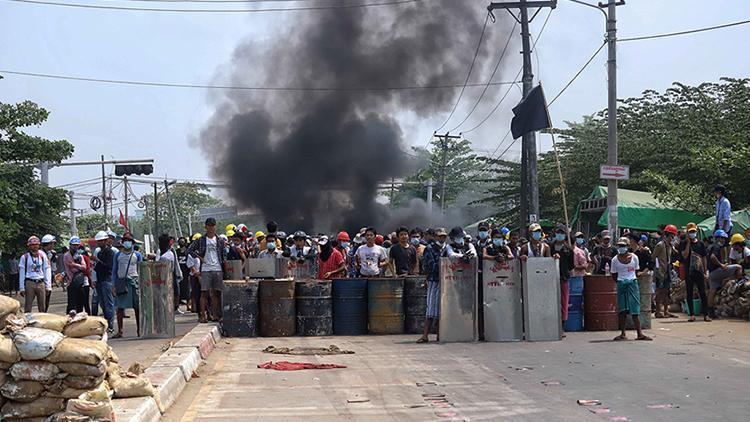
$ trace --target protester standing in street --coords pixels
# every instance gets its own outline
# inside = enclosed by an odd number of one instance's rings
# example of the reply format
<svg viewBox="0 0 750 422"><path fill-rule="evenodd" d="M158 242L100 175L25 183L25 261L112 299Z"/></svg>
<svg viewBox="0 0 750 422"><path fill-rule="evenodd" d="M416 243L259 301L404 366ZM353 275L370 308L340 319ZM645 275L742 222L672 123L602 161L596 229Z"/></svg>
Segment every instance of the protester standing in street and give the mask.
<svg viewBox="0 0 750 422"><path fill-rule="evenodd" d="M180 304L187 304L190 298L190 288L189 271L187 263L187 245L188 243L186 237L179 237L177 243L178 247L175 251L183 278L179 286L180 294Z"/></svg>
<svg viewBox="0 0 750 422"><path fill-rule="evenodd" d="M742 265L744 271L750 270L750 249L745 244L745 239L743 235L739 234L733 234L730 240L731 250L730 248L729 259L731 263Z"/></svg>
<svg viewBox="0 0 750 422"><path fill-rule="evenodd" d="M444 228L438 228L434 230L434 242L429 243L426 247L424 255L423 268L426 277L427 287L427 301L426 316L423 329L423 333L416 343L427 343L429 340L429 333L433 323L439 318L440 312L440 258L443 254L447 238L447 234ZM439 340L439 334L437 339Z"/></svg>
<svg viewBox="0 0 750 422"><path fill-rule="evenodd" d="M686 297L688 309L690 314L689 321L691 322L695 321L695 315L693 303L693 289L697 287L701 302L701 312L704 316L704 321L710 322L711 318L708 315L708 304L705 285L707 262L707 251L705 245L698 239L697 232L697 225L691 222L686 225L687 238L680 243L679 248L681 255L681 262L686 268Z"/></svg>
<svg viewBox="0 0 750 422"><path fill-rule="evenodd" d="M665 226L663 230L663 235L660 241L656 245L652 253L656 296L656 303L655 318L674 318L677 317L669 312L671 279L671 269L673 261L673 256L677 256L677 252L673 246L674 240L678 233L676 226L670 224Z"/></svg>
<svg viewBox="0 0 750 422"><path fill-rule="evenodd" d="M410 231L409 241L415 249L417 257L417 261L415 267L412 271L413 274L420 274L421 268L421 261L422 261L425 248L425 244L422 243L422 232L420 228L415 228Z"/></svg>
<svg viewBox="0 0 750 422"><path fill-rule="evenodd" d="M216 220L210 216L205 222L205 234L192 243L188 249L188 253L200 259L201 266L199 275L201 292L200 303L200 311L199 322L204 323L208 321L206 314L208 298L210 294L213 310L212 321L216 321L220 319L221 312L221 299L220 295L224 288L223 271L224 264L226 260L225 247L225 242L216 233Z"/></svg>
<svg viewBox="0 0 750 422"><path fill-rule="evenodd" d="M570 272L570 276L569 283L574 283L579 286L583 286L583 278L586 274L586 272L590 263L589 256L585 247L585 235L581 232L577 232L575 235L575 242L573 246L573 268Z"/></svg>
<svg viewBox="0 0 750 422"><path fill-rule="evenodd" d="M179 313L180 286L183 276L183 274L176 254L171 244L171 240L172 240L168 234L164 233L159 238L159 250L160 254L159 258L159 262L165 262L169 263L173 277L174 310Z"/></svg>
<svg viewBox="0 0 750 422"><path fill-rule="evenodd" d="M110 335L114 333L115 321L115 305L113 292L112 273L115 252L112 248L112 237L105 232L100 230L95 236L98 246L99 251L94 269L97 278L97 282L95 288L104 316L108 323L108 332Z"/></svg>
<svg viewBox="0 0 750 422"><path fill-rule="evenodd" d="M46 308L46 287L51 285L51 266L46 253L40 251L40 239L36 236L31 236L27 242L28 251L21 258L19 262L19 279L23 281L25 289L24 291L25 301L25 312L31 312L35 297L36 299L39 312L45 312Z"/></svg>
<svg viewBox="0 0 750 422"><path fill-rule="evenodd" d="M551 257L549 245L543 241L543 235L542 228L538 223L534 223L529 226L529 241L520 251L520 256L521 260L525 260L529 258L540 257Z"/></svg>
<svg viewBox="0 0 750 422"><path fill-rule="evenodd" d="M500 229L494 228L491 232L491 240L488 245L484 247L482 254L482 259L485 260L495 261L500 263L509 261L514 259L512 251L508 245L506 240Z"/></svg>
<svg viewBox="0 0 750 422"><path fill-rule="evenodd" d="M466 234L462 228L457 226L457 227L452 228L448 234L449 242L445 247L443 253L443 257L457 258L461 258L467 261L478 256L475 246L471 242L466 242L465 238Z"/></svg>
<svg viewBox="0 0 750 422"><path fill-rule="evenodd" d="M391 247L389 252L391 271L394 277L405 275L415 275L415 270L417 267L417 252L415 247L409 242L410 236L407 227L398 227L397 234L398 242Z"/></svg>
<svg viewBox="0 0 750 422"><path fill-rule="evenodd" d="M614 341L627 340L626 331L626 320L628 313L631 317L635 328L637 332L637 340L643 340L650 341L652 339L642 333L640 321L640 295L638 281L637 282L639 264L637 256L629 251L629 238L623 237L618 240L617 245L618 256L613 257L609 266L612 278L616 281L617 289L618 324L621 331L620 335L614 338Z"/></svg>
<svg viewBox="0 0 750 422"><path fill-rule="evenodd" d="M81 249L81 241L79 237L73 236L69 241L69 251L64 257L64 263L66 279L67 295L67 303L66 314L73 310L79 312L83 312L84 303L89 299L85 296L84 283L85 285L87 267L83 259Z"/></svg>
<svg viewBox="0 0 750 422"><path fill-rule="evenodd" d="M283 257L283 251L277 248L276 239L276 234L269 234L268 237L268 242L266 242L266 249L259 252L257 258L268 258L270 257L275 258L279 258Z"/></svg>
<svg viewBox="0 0 750 422"><path fill-rule="evenodd" d="M116 299L116 314L118 329L117 334L112 338L121 338L123 335L123 322L126 309L134 309L137 331L137 336L140 337L140 329L139 282L138 265L143 259L142 255L135 250L134 237L127 231L122 237L122 245L123 249L115 254L113 258L113 263L112 276L114 280Z"/></svg>
<svg viewBox="0 0 750 422"><path fill-rule="evenodd" d="M20 293L20 284L19 263L19 259L14 255L9 258L8 263L9 285L10 294L13 295Z"/></svg>
<svg viewBox="0 0 750 422"><path fill-rule="evenodd" d="M725 195L727 195L726 188L722 185L718 185L714 188L714 192L717 199L715 208L716 210L716 221L714 230L724 230L727 234L731 234L733 225L731 219L731 204Z"/></svg>
<svg viewBox="0 0 750 422"><path fill-rule="evenodd" d="M42 237L41 242L43 251L46 253L51 269L51 275L50 282L46 286L45 309L44 313L48 311L50 305L52 289L52 280L57 272L57 265L58 257L56 251L54 250L56 243L56 239L52 234L47 234Z"/></svg>
<svg viewBox="0 0 750 422"><path fill-rule="evenodd" d="M716 305L715 301L717 291L723 287L725 281L732 279L739 280L742 276L742 266L735 264L728 264L728 259L727 242L729 238L728 234L723 230L719 229L714 234L714 242L707 250L707 265L709 273L709 290L708 294L709 312L709 316L713 319L718 318L715 309Z"/></svg>
<svg viewBox="0 0 750 422"><path fill-rule="evenodd" d="M332 246L332 243L325 234L318 239L318 244L320 248L320 251L317 256L318 263L317 264L318 269L317 278L323 280L327 280L346 277L346 263L344 257L341 252Z"/></svg>
<svg viewBox="0 0 750 422"><path fill-rule="evenodd" d="M568 242L567 235L567 227L563 225L559 225L555 228L554 241L551 247L553 256L558 261L560 278L561 304L561 312L563 325L567 321L568 317L569 291L569 280L571 272L575 268L574 259L574 254Z"/></svg>
<svg viewBox="0 0 750 422"><path fill-rule="evenodd" d="M350 253L350 237L346 231L342 231L338 233L334 247L337 250L341 253L345 261L346 266L346 270L342 278L345 278L348 274L353 265L352 265Z"/></svg>

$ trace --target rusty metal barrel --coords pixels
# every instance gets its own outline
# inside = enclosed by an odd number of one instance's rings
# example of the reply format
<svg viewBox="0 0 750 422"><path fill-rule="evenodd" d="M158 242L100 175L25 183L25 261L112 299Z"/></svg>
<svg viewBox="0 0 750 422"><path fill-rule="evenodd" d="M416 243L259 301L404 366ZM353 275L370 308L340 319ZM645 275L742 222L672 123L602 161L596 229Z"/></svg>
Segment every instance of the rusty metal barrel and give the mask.
<svg viewBox="0 0 750 422"><path fill-rule="evenodd" d="M588 275L584 277L584 298L585 320L584 324L587 331L612 331L618 329L617 301L617 295L616 284L611 276L603 275Z"/></svg>
<svg viewBox="0 0 750 422"><path fill-rule="evenodd" d="M639 290L640 296L640 321L642 329L651 329L651 291L652 275L648 273L638 277ZM626 329L635 329L631 318L626 318Z"/></svg>
<svg viewBox="0 0 750 422"><path fill-rule="evenodd" d="M362 335L367 334L367 314L368 310L367 289L368 280L364 279L335 279L333 282L333 327L335 335Z"/></svg>
<svg viewBox="0 0 750 422"><path fill-rule="evenodd" d="M258 320L259 316L258 299L259 282L256 280L226 280L222 295L222 299L223 309L221 327L223 335L229 337L257 337L258 333Z"/></svg>
<svg viewBox="0 0 750 422"><path fill-rule="evenodd" d="M333 334L332 299L332 282L329 280L306 280L296 282L296 331L297 335L308 336L327 336Z"/></svg>
<svg viewBox="0 0 750 422"><path fill-rule="evenodd" d="M408 334L421 334L423 331L427 306L426 302L427 298L427 293L426 278L423 276L408 276L404 278L404 331Z"/></svg>
<svg viewBox="0 0 750 422"><path fill-rule="evenodd" d="M404 304L403 300L404 286L404 278L369 278L368 283L368 331L372 334L404 334Z"/></svg>
<svg viewBox="0 0 750 422"><path fill-rule="evenodd" d="M259 319L260 335L264 337L271 337L294 336L296 325L295 294L295 282L291 279L277 279L275 280L259 280L259 304L260 311Z"/></svg>

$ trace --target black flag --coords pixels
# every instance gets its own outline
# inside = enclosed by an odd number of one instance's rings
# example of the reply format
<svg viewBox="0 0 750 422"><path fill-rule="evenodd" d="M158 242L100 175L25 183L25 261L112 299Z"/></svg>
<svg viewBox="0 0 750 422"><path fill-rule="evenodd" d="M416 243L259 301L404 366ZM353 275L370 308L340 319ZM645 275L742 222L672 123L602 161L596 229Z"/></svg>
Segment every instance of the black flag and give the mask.
<svg viewBox="0 0 750 422"><path fill-rule="evenodd" d="M550 120L544 95L541 85L538 85L529 92L513 110L514 116L511 123L511 129L514 140L530 132L552 127Z"/></svg>

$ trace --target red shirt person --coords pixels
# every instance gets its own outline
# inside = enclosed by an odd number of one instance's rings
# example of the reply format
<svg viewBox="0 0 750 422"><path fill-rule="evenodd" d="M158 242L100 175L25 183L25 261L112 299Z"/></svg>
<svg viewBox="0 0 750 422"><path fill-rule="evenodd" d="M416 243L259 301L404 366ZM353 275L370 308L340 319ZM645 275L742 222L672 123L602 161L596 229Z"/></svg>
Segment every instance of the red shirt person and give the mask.
<svg viewBox="0 0 750 422"><path fill-rule="evenodd" d="M327 236L323 236L318 240L318 244L320 247L320 252L317 257L318 263L318 279L324 280L326 279L343 278L346 274L346 263L342 254L335 248L333 248Z"/></svg>

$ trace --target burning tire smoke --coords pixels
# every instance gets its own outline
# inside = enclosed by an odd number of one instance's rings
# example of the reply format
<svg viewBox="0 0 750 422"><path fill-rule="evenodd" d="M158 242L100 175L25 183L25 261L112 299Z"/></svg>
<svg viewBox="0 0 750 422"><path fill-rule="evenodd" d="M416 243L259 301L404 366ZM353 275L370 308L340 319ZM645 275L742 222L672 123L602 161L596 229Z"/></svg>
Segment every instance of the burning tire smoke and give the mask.
<svg viewBox="0 0 750 422"><path fill-rule="evenodd" d="M459 89L381 89L396 87L459 84L465 79L486 14L484 2L469 0L435 0L395 6L295 12L282 34L274 34L268 42L245 41L236 48L227 76L232 82L278 87L335 88L330 90L242 92L226 91L220 99L213 115L200 134L200 147L212 163L213 176L229 181L228 192L239 207L259 209L267 218L279 221L282 227L324 230L383 224L389 219L389 210L375 201L378 184L407 175L413 168L397 118L407 115L423 118L450 111ZM494 58L494 38L507 36L510 25L497 24L488 29L471 82L483 81L479 77Z"/></svg>

